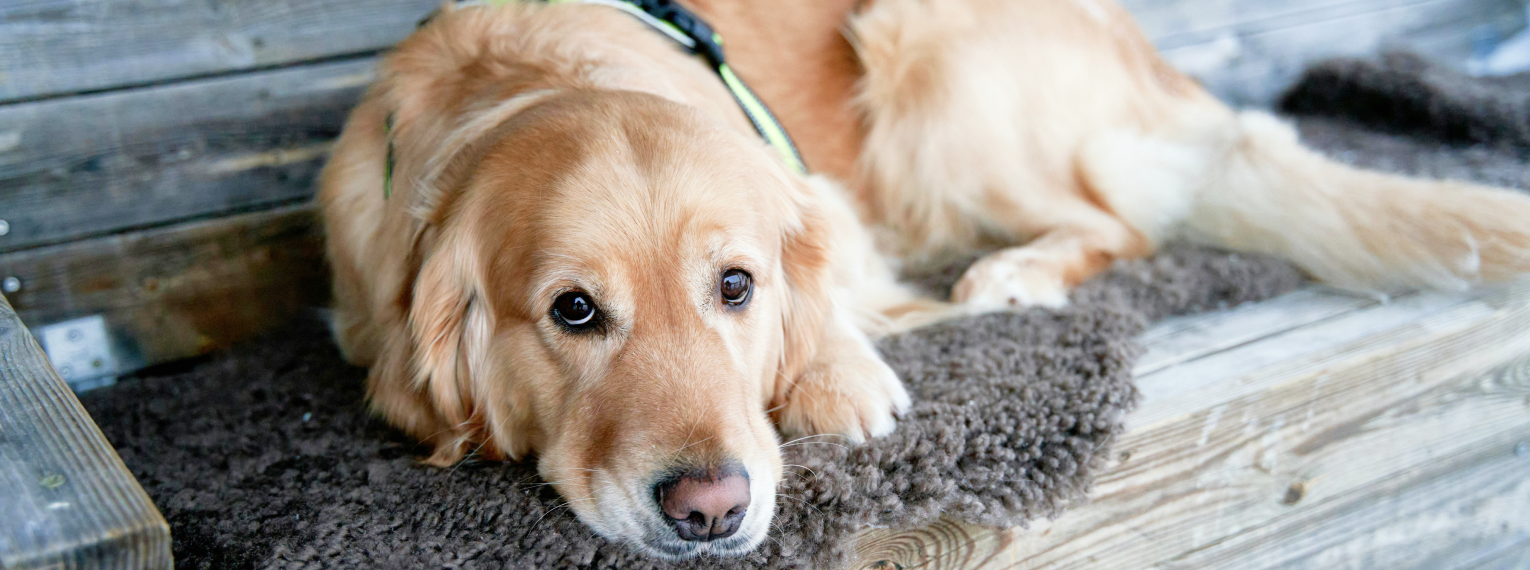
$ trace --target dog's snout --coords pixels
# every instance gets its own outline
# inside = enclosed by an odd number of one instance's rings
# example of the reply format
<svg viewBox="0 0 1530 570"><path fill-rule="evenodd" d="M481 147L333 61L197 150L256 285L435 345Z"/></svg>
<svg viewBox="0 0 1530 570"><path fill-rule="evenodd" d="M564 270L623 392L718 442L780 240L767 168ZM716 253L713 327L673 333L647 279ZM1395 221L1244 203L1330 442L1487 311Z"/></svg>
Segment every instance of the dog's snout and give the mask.
<svg viewBox="0 0 1530 570"><path fill-rule="evenodd" d="M741 525L751 501L748 473L740 468L733 469L691 473L670 478L656 486L656 496L661 512L673 523L680 538L687 541L707 541L725 538L734 535Z"/></svg>

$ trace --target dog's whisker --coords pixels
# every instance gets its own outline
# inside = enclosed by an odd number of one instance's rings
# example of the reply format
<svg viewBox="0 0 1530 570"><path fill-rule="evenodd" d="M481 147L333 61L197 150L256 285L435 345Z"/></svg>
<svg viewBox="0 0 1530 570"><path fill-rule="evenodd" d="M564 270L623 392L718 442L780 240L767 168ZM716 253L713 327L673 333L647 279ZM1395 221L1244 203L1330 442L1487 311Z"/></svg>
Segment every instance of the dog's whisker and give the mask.
<svg viewBox="0 0 1530 570"><path fill-rule="evenodd" d="M712 403L709 401L707 410L702 414L697 415L693 420L692 424L685 439L685 443L675 451L671 458L671 461L678 459L681 452L691 445L690 441L694 433L702 418L707 416L711 410Z"/></svg>
<svg viewBox="0 0 1530 570"><path fill-rule="evenodd" d="M818 476L817 472L808 467L801 465L790 464L786 465L783 465L783 468L788 467L795 467L803 469L813 474L814 478Z"/></svg>
<svg viewBox="0 0 1530 570"><path fill-rule="evenodd" d="M524 477L516 481L511 487L519 487L523 484L528 480L535 478L539 478L542 476L539 474L534 474Z"/></svg>
<svg viewBox="0 0 1530 570"><path fill-rule="evenodd" d="M778 546L783 546L779 539L774 536L774 533L767 533L765 537L766 540L769 540L774 543ZM781 530L779 526L772 524L772 527L779 532Z"/></svg>
<svg viewBox="0 0 1530 570"><path fill-rule="evenodd" d="M544 512L528 529L528 534L537 527L542 520L555 513L561 510L572 510L572 506L576 504L582 504L586 502L594 503L598 501L596 494L610 488L610 484L607 484L592 492L589 497L578 499L567 499Z"/></svg>
<svg viewBox="0 0 1530 570"><path fill-rule="evenodd" d="M781 449L788 447L817 444L824 445L830 445L839 447L847 450L851 447L842 444L831 442L796 442L798 443L784 444L779 447Z"/></svg>
<svg viewBox="0 0 1530 570"><path fill-rule="evenodd" d="M785 443L783 446L815 438L824 437L838 437L848 439L848 437L840 434L817 434L800 437Z"/></svg>
<svg viewBox="0 0 1530 570"><path fill-rule="evenodd" d="M461 460L460 460L449 470L448 477L450 478L463 464L467 463L474 458L479 457L482 449L489 442L486 440L482 442L470 452Z"/></svg>
<svg viewBox="0 0 1530 570"><path fill-rule="evenodd" d="M562 509L568 508L573 503L570 501L566 501L547 510L528 528L528 533L536 528L543 519L552 514L557 512Z"/></svg>
<svg viewBox="0 0 1530 570"><path fill-rule="evenodd" d="M684 449L693 445L698 445L714 438L716 436L710 436L706 438L693 443L690 443L680 448L676 451L683 451Z"/></svg>
<svg viewBox="0 0 1530 570"><path fill-rule="evenodd" d="M825 516L823 512L814 505L806 500L783 494L778 494L778 497L783 498L790 499L801 503L815 511L821 516Z"/></svg>
<svg viewBox="0 0 1530 570"><path fill-rule="evenodd" d="M574 480L574 477L569 477L571 478L560 479L556 481L545 482L531 485L525 488L530 489L536 489L542 487L549 486L553 486L570 481Z"/></svg>

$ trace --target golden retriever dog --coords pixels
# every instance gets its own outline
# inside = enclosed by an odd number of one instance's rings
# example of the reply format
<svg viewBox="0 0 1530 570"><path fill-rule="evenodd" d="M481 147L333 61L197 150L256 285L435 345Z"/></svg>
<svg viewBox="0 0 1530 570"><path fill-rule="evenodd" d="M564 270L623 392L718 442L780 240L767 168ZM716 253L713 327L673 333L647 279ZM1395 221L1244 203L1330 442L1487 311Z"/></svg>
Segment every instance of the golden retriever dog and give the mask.
<svg viewBox="0 0 1530 570"><path fill-rule="evenodd" d="M814 175L798 175L761 138L712 67L624 11L594 3L517 3L448 7L394 50L338 141L319 193L334 276L334 333L348 360L370 368L369 395L375 412L435 448L431 463L536 456L540 472L585 524L606 537L669 559L748 552L766 537L782 472L780 439L829 433L856 442L888 433L910 398L871 344L875 336L964 313L1066 304L1069 289L1119 260L1147 256L1168 239L1285 255L1319 279L1350 288L1462 287L1530 272L1530 199L1507 191L1358 171L1303 149L1292 129L1264 113L1232 111L1161 60L1124 10L1106 0L685 0L727 40L728 61L774 111ZM922 299L895 281L897 266L992 250L964 274L949 300Z"/></svg>

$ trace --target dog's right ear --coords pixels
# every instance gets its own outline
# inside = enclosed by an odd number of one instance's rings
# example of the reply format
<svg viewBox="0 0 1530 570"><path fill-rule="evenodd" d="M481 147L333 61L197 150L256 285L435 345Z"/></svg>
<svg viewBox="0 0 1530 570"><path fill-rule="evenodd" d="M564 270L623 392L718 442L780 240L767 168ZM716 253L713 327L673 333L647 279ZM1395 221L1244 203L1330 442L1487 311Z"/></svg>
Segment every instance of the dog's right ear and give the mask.
<svg viewBox="0 0 1530 570"><path fill-rule="evenodd" d="M455 464L470 450L489 460L521 457L530 450L525 410L512 409L514 385L491 359L490 343L494 328L492 313L482 295L476 254L455 240L447 239L428 249L407 301L407 324L385 341L385 352L371 370L369 399L374 410L415 437L435 447L429 463L440 466Z"/></svg>
<svg viewBox="0 0 1530 570"><path fill-rule="evenodd" d="M444 466L456 463L479 435L475 430L470 369L476 331L470 329L469 321L482 320L483 315L475 316L473 287L454 253L443 249L428 254L400 301L407 323L392 330L377 361L370 370L368 399L373 410L418 439L435 448L427 463Z"/></svg>
<svg viewBox="0 0 1530 570"><path fill-rule="evenodd" d="M416 279L408 319L413 351L411 385L421 392L426 402L446 425L444 434L432 439L437 447L431 463L450 464L460 459L469 443L487 434L476 433L482 426L476 426L472 379L473 359L479 357L491 326L480 304L475 302L477 296L471 256L450 244L444 244L429 253Z"/></svg>
<svg viewBox="0 0 1530 570"><path fill-rule="evenodd" d="M494 335L494 318L484 295L478 253L466 244L470 241L447 238L430 251L416 280L408 320L413 350L412 385L443 423L445 432L429 439L437 446L430 462L441 466L457 462L469 448L490 461L521 457L529 451L529 417L524 409L515 409L517 384L496 364L489 346Z"/></svg>
<svg viewBox="0 0 1530 570"><path fill-rule="evenodd" d="M465 110L474 103L457 67L440 63L450 50L400 48L384 65L379 90L373 96L386 111L389 181L385 184L390 225L403 229L397 238L407 257L396 304L408 323L392 332L373 368L369 386L373 409L421 440L436 446L430 462L441 466L456 462L470 449L487 458L520 457L529 451L526 410L509 410L513 388L489 356L488 344L493 332L492 314L482 296L477 253L468 245L471 240L453 240L448 215L461 187L494 139L488 135L518 113L550 97L555 91L529 89L481 109ZM449 38L415 36L406 42L449 42Z"/></svg>

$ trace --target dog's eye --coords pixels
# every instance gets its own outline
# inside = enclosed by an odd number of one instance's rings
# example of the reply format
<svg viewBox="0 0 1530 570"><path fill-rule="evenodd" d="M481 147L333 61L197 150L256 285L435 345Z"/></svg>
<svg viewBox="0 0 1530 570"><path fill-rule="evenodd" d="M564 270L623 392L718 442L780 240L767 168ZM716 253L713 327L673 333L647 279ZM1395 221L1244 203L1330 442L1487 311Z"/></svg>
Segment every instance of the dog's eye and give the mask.
<svg viewBox="0 0 1530 570"><path fill-rule="evenodd" d="M719 287L722 298L729 306L740 307L747 303L752 293L752 279L749 273L738 269L733 269L728 271L723 275Z"/></svg>
<svg viewBox="0 0 1530 570"><path fill-rule="evenodd" d="M588 294L578 291L572 291L561 295L555 300L552 308L553 316L570 329L576 331L586 330L598 324L598 310Z"/></svg>

